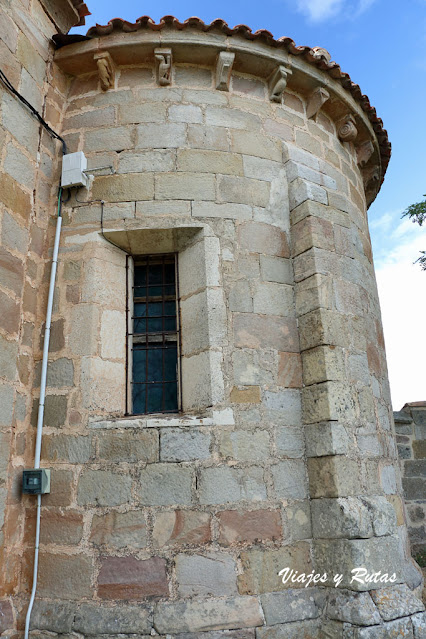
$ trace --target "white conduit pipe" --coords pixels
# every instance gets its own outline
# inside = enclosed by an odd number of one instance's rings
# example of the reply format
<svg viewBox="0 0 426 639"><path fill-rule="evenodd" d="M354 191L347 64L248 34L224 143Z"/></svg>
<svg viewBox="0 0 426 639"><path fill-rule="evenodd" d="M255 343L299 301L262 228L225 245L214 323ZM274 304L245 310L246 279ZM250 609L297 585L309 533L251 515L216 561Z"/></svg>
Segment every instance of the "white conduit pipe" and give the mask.
<svg viewBox="0 0 426 639"><path fill-rule="evenodd" d="M56 277L58 254L62 222L61 211L60 213L62 189L60 187L58 198L58 213L56 230L54 243L52 264L48 298L43 351L40 390L40 397L37 426L34 468L38 469L40 465L41 449L47 376L47 371L50 335L52 311ZM37 586L39 548L41 509L41 495L37 494L37 501L35 548L32 591L26 617L25 630L25 639L28 639L31 614L35 598Z"/></svg>

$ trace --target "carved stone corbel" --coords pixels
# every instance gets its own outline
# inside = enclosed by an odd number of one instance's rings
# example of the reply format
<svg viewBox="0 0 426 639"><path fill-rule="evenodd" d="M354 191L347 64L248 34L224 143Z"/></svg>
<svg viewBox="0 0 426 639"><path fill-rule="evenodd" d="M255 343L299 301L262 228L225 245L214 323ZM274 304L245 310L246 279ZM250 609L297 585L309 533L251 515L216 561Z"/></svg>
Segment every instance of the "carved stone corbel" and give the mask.
<svg viewBox="0 0 426 639"><path fill-rule="evenodd" d="M317 87L312 93L308 99L307 108L307 115L308 119L315 117L325 102L330 99L330 95L328 91L322 87Z"/></svg>
<svg viewBox="0 0 426 639"><path fill-rule="evenodd" d="M370 140L368 140L356 148L357 156L357 163L362 169L366 165L369 160L374 152L374 146Z"/></svg>
<svg viewBox="0 0 426 639"><path fill-rule="evenodd" d="M339 139L343 142L353 142L356 138L358 134L358 131L356 127L356 123L354 117L350 114L348 114L340 120L337 124L337 132Z"/></svg>
<svg viewBox="0 0 426 639"><path fill-rule="evenodd" d="M233 52L221 51L218 56L217 60L216 71L216 90L229 91L229 86L233 63L234 63L235 55Z"/></svg>
<svg viewBox="0 0 426 639"><path fill-rule="evenodd" d="M172 76L172 50L169 48L155 48L154 52L156 63L156 67L157 81L160 86L167 86L171 84Z"/></svg>
<svg viewBox="0 0 426 639"><path fill-rule="evenodd" d="M288 79L292 72L290 68L280 65L271 75L268 83L269 87L269 96L270 100L276 102L281 103L283 94L285 89L287 85Z"/></svg>
<svg viewBox="0 0 426 639"><path fill-rule="evenodd" d="M114 63L111 56L108 52L99 52L94 54L94 60L96 61L101 85L102 90L106 91L114 86L115 76L115 70Z"/></svg>
<svg viewBox="0 0 426 639"><path fill-rule="evenodd" d="M379 165L374 165L373 167L365 168L361 170L364 186L365 190L369 190L376 187L375 186L379 183L380 179L380 169Z"/></svg>

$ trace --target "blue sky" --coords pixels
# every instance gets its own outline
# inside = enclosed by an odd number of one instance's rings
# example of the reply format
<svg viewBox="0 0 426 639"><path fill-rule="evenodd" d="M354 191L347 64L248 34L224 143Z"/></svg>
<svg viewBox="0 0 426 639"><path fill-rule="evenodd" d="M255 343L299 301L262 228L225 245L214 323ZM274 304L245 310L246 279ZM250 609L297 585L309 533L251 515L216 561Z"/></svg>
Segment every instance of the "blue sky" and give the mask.
<svg viewBox="0 0 426 639"><path fill-rule="evenodd" d="M154 4L122 0L118 3L107 0L86 0L93 15L86 18L86 26L70 31L83 33L95 23L106 24L112 17L120 17L133 22L141 15L150 15L156 22L164 15L171 14L182 20L195 15L207 22L220 17L233 26L244 22L254 30L261 28L269 29L275 37L290 36L298 45L323 46L369 97L388 131L393 148L391 161L380 194L369 210L370 225L384 325L394 409L400 409L405 402L426 400L426 384L421 378L421 362L426 359L426 337L420 328L426 315L426 274L413 264L421 247L426 250L426 231L401 218L401 213L409 204L420 200L426 191L425 159L426 139L426 0L294 0L265 0L258 2L211 0L183 0L177 1L159 0Z"/></svg>

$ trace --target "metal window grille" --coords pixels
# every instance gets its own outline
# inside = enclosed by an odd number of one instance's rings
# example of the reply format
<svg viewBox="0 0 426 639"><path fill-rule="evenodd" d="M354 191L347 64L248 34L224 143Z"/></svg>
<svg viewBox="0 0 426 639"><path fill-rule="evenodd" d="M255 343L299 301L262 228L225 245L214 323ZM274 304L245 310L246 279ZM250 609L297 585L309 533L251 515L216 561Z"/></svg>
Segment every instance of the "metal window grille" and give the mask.
<svg viewBox="0 0 426 639"><path fill-rule="evenodd" d="M177 262L177 253L164 255L151 255L134 258L134 275L132 289L132 310L127 304L127 312L129 317L127 341L130 362L127 367L130 384L132 414L166 413L178 411L180 402L179 379L179 354L180 350L179 335L179 328Z"/></svg>

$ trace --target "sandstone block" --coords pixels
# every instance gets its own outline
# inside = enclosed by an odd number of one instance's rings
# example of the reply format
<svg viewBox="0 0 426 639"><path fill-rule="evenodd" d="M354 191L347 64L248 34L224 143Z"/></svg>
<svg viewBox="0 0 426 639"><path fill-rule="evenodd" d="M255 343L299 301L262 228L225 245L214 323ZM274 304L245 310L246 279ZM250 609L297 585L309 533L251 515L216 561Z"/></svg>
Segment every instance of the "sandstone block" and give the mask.
<svg viewBox="0 0 426 639"><path fill-rule="evenodd" d="M83 407L91 410L111 412L109 413L123 412L124 406L124 390L123 386L117 384L117 379L123 379L124 371L124 363L106 361L98 357L83 357L81 361L80 384L82 392Z"/></svg>
<svg viewBox="0 0 426 639"><path fill-rule="evenodd" d="M132 481L130 476L120 474L105 470L86 470L81 476L78 485L77 503L82 506L92 504L100 506L116 506L128 502L131 497L131 487Z"/></svg>
<svg viewBox="0 0 426 639"><path fill-rule="evenodd" d="M169 593L166 571L166 561L159 557L152 557L143 561L131 556L124 557L105 557L102 561L101 567L98 577L98 596L103 599L119 600L140 599L151 597L167 597Z"/></svg>
<svg viewBox="0 0 426 639"><path fill-rule="evenodd" d="M229 510L218 513L220 530L219 543L223 545L228 546L238 543L248 543L253 544L262 541L273 541L282 539L282 531L281 516L279 510L264 510L246 511Z"/></svg>
<svg viewBox="0 0 426 639"><path fill-rule="evenodd" d="M189 596L225 596L237 594L236 577L236 567L235 562L232 557L223 553L213 553L211 552L204 556L180 554L175 558L176 568L176 574L179 595L184 597Z"/></svg>
<svg viewBox="0 0 426 639"><path fill-rule="evenodd" d="M176 504L181 505L190 504L192 500L191 493L191 489L193 470L176 464L160 464L148 465L145 469L141 471L140 480L139 497L143 505L171 505Z"/></svg>
<svg viewBox="0 0 426 639"><path fill-rule="evenodd" d="M319 457L308 458L308 467L310 494L312 498L327 497L340 497L361 494L361 488L358 463L355 460L349 459L344 456Z"/></svg>
<svg viewBox="0 0 426 639"><path fill-rule="evenodd" d="M278 162L282 162L282 156L280 140L274 140L269 138L257 131L252 132L249 134L243 131L236 130L234 129L231 133L231 147L232 151L249 156L254 156Z"/></svg>
<svg viewBox="0 0 426 639"><path fill-rule="evenodd" d="M84 597L90 598L93 594L92 590L91 581L93 571L92 558L81 554L73 555L67 555L53 554L42 552L40 555L38 586L38 592L40 597L53 598L58 598L68 600L78 600Z"/></svg>
<svg viewBox="0 0 426 639"><path fill-rule="evenodd" d="M0 291L0 306L2 309L2 314L0 318L0 325L10 334L17 333L19 328L21 312L20 311L20 305L16 301Z"/></svg>
<svg viewBox="0 0 426 639"><path fill-rule="evenodd" d="M211 516L207 513L195 511L178 510L157 513L154 524L153 535L154 545L158 547L173 545L198 544L205 544L211 540L211 535L210 526Z"/></svg>
<svg viewBox="0 0 426 639"><path fill-rule="evenodd" d="M75 613L75 606L71 603L57 601L53 602L38 600L35 600L31 618L30 629L47 630L51 632L64 633L72 632L73 621Z"/></svg>
<svg viewBox="0 0 426 639"><path fill-rule="evenodd" d="M185 146L186 138L186 125L181 123L167 124L154 124L149 127L143 125L137 126L137 135L136 148L139 149L145 148L152 149L180 148Z"/></svg>
<svg viewBox="0 0 426 639"><path fill-rule="evenodd" d="M307 497L307 481L305 463L301 460L284 460L271 466L275 493L278 499L303 499Z"/></svg>
<svg viewBox="0 0 426 639"><path fill-rule="evenodd" d="M192 208L192 216L202 218L207 217L242 220L247 220L252 218L252 210L250 206L244 204L228 203L219 203L209 202L194 202Z"/></svg>
<svg viewBox="0 0 426 639"><path fill-rule="evenodd" d="M166 116L166 105L162 104L146 102L148 103L132 103L123 105L119 107L119 121L121 124L165 122Z"/></svg>
<svg viewBox="0 0 426 639"><path fill-rule="evenodd" d="M312 535L311 516L310 501L306 500L294 502L291 506L287 506L285 514L286 516L286 537L288 532L289 536L292 541L297 540L311 539Z"/></svg>
<svg viewBox="0 0 426 639"><path fill-rule="evenodd" d="M241 156L227 152L193 149L180 149L177 155L177 170L187 172L201 172L243 176L243 166Z"/></svg>
<svg viewBox="0 0 426 639"><path fill-rule="evenodd" d="M348 334L347 321L345 321L345 316L334 311L323 309L318 309L303 316L299 319L300 331L300 342L302 351L321 345L348 346Z"/></svg>
<svg viewBox="0 0 426 639"><path fill-rule="evenodd" d="M357 591L365 591L375 589L376 584L366 582L359 573L352 573L353 569L363 567L369 574L379 572L386 573L390 576L395 573L397 582L402 580L401 563L397 536L386 536L382 537L373 537L368 539L336 540L314 540L314 554L316 562L316 571L331 574L343 574L343 578L339 587Z"/></svg>
<svg viewBox="0 0 426 639"><path fill-rule="evenodd" d="M269 282L274 282L292 285L293 283L293 279L292 268L290 260L268 255L260 255L260 271L262 280Z"/></svg>
<svg viewBox="0 0 426 639"><path fill-rule="evenodd" d="M105 129L89 131L85 134L85 147L88 152L111 151L120 151L132 148L133 144L132 139L132 129L124 126L119 127L109 127ZM93 199L100 199L100 197L93 195Z"/></svg>
<svg viewBox="0 0 426 639"><path fill-rule="evenodd" d="M14 628L14 624L13 611L12 606L9 601L2 601L0 604L0 632L2 633L7 630Z"/></svg>
<svg viewBox="0 0 426 639"><path fill-rule="evenodd" d="M276 437L275 435L277 454L280 456L295 458L299 458L304 455L305 447L303 431L297 428L291 428L284 426L278 426L276 429Z"/></svg>
<svg viewBox="0 0 426 639"><path fill-rule="evenodd" d="M234 129L255 130L260 126L260 120L257 116L239 111L235 109L223 108L212 106L206 106L206 126L213 126L226 127Z"/></svg>
<svg viewBox="0 0 426 639"><path fill-rule="evenodd" d="M253 301L249 281L241 280L235 283L232 287L229 294L229 309L233 312L238 312L249 313L253 312Z"/></svg>
<svg viewBox="0 0 426 639"><path fill-rule="evenodd" d="M288 590L284 592L274 592L262 594L260 598L265 617L265 624L272 625L292 622L315 618L319 616L320 612L315 600L316 590L311 588L305 590Z"/></svg>
<svg viewBox="0 0 426 639"><path fill-rule="evenodd" d="M336 422L325 422L305 426L305 431L306 453L308 457L318 457L332 455L340 455L348 453L349 441L348 435L344 427L340 424Z"/></svg>
<svg viewBox="0 0 426 639"><path fill-rule="evenodd" d="M283 316L294 316L294 307L293 288L287 285L276 283L259 283L254 293L253 300L253 307L254 313L266 315Z"/></svg>
<svg viewBox="0 0 426 639"><path fill-rule="evenodd" d="M295 585L288 581L283 584L279 571L287 567L302 572L309 573L312 569L308 542L299 542L291 546L282 547L277 550L263 550L258 549L243 551L241 557L243 568L243 574L238 577L238 583L240 594L250 594L274 592L295 588ZM297 585L302 587L302 583Z"/></svg>
<svg viewBox="0 0 426 639"><path fill-rule="evenodd" d="M10 381L14 381L16 374L16 365L18 353L18 342L8 340L1 335L0 336L0 375Z"/></svg>
<svg viewBox="0 0 426 639"><path fill-rule="evenodd" d="M349 421L355 417L355 408L351 390L347 385L342 382L335 382L331 381L313 385L302 389L302 413L304 422L307 424L330 420L342 420Z"/></svg>
<svg viewBox="0 0 426 639"><path fill-rule="evenodd" d="M282 167L281 163L275 162L270 160L249 155L243 155L244 176L248 178L252 178L269 182L281 178L282 174Z"/></svg>
<svg viewBox="0 0 426 639"><path fill-rule="evenodd" d="M290 160L285 164L288 180L290 182L298 178L335 190L337 187L336 180L327 173L327 167L321 167L324 171L324 173L315 170L303 164ZM332 173L332 167L329 167L328 173Z"/></svg>
<svg viewBox="0 0 426 639"><path fill-rule="evenodd" d="M150 200L154 198L154 179L152 174L144 173L131 173L124 175L102 176L95 179L92 190L92 195L93 199L101 199L111 202L129 201L136 200Z"/></svg>
<svg viewBox="0 0 426 639"><path fill-rule="evenodd" d="M148 463L158 461L159 457L159 444L157 431L152 429L133 432L117 433L113 431L105 433L99 439L99 457L110 462L138 462L143 461Z"/></svg>
<svg viewBox="0 0 426 639"><path fill-rule="evenodd" d="M166 428L161 430L161 461L175 462L188 461L198 459L206 459L210 457L211 435L204 429L191 428L183 429Z"/></svg>
<svg viewBox="0 0 426 639"><path fill-rule="evenodd" d="M265 316L248 314L242 314L234 315L234 337L236 347L257 349L260 348L271 348L285 352L298 352L299 349L297 329L295 320L291 318Z"/></svg>
<svg viewBox="0 0 426 639"><path fill-rule="evenodd" d="M269 442L269 435L267 431L257 430L253 432L245 430L237 430L232 432L226 431L220 431L219 449L221 456L231 458L240 461L254 461L268 458L270 445Z"/></svg>
<svg viewBox="0 0 426 639"><path fill-rule="evenodd" d="M204 600L196 600L188 602L168 603L158 603L154 613L154 624L159 633L199 632L239 627L246 628L259 626L263 624L263 617L257 597L229 597L227 598L212 598Z"/></svg>
<svg viewBox="0 0 426 639"><path fill-rule="evenodd" d="M4 287L9 289L15 293L20 298L22 294L23 278L23 265L21 260L11 254L3 248L0 251L0 278Z"/></svg>
<svg viewBox="0 0 426 639"><path fill-rule="evenodd" d="M224 466L208 468L201 469L200 474L200 480L198 490L199 498L201 504L220 504L231 503L243 500L246 501L260 501L266 498L266 488L263 476L263 469L258 467L252 467L241 469Z"/></svg>
<svg viewBox="0 0 426 639"><path fill-rule="evenodd" d="M328 276L320 274L315 274L295 284L295 300L296 312L299 317L319 308L332 309L333 292L332 287L332 278Z"/></svg>
<svg viewBox="0 0 426 639"><path fill-rule="evenodd" d="M61 428L65 425L67 414L67 395L47 395L45 400L44 421L45 426L56 428ZM35 405L35 409L38 410L38 401Z"/></svg>
<svg viewBox="0 0 426 639"><path fill-rule="evenodd" d="M301 422L301 413L300 392L297 390L289 390L291 389L277 392L267 391L264 394L264 403L266 408L268 409L269 417L277 419L282 426L300 426Z"/></svg>
<svg viewBox="0 0 426 639"><path fill-rule="evenodd" d="M218 178L218 197L219 201L266 207L268 205L270 192L270 185L266 182L260 180L256 180L248 178L223 175Z"/></svg>
<svg viewBox="0 0 426 639"><path fill-rule="evenodd" d="M208 149L222 151L227 151L229 148L229 144L227 136L227 129L223 127L219 127L196 125L188 124L188 142L191 148ZM215 96L212 92L211 95Z"/></svg>
<svg viewBox="0 0 426 639"><path fill-rule="evenodd" d="M168 114L168 119L172 122L181 122L193 124L198 124L203 122L203 117L201 108L197 106L193 105L173 105L169 107Z"/></svg>
<svg viewBox="0 0 426 639"><path fill-rule="evenodd" d="M312 200L327 205L328 201L327 191L322 187L310 182L298 178L289 184L289 196L290 210L294 209L307 200Z"/></svg>
<svg viewBox="0 0 426 639"><path fill-rule="evenodd" d="M120 154L119 161L118 173L133 173L156 172L162 172L173 171L175 164L175 156L174 151L158 149L153 151L133 152L125 152Z"/></svg>
<svg viewBox="0 0 426 639"><path fill-rule="evenodd" d="M6 130L9 131L22 146L27 149L32 156L36 155L38 143L38 131L39 125L36 119L26 109L22 108L17 109L16 99L11 94L4 92L2 102L2 123Z"/></svg>
<svg viewBox="0 0 426 639"><path fill-rule="evenodd" d="M244 388L240 388L233 387L231 391L230 398L231 403L260 403L261 400L260 395L260 386L248 386Z"/></svg>
<svg viewBox="0 0 426 639"><path fill-rule="evenodd" d="M41 530L41 543L46 544L72 545L79 544L83 535L83 518L82 514L76 511L66 510L62 512L55 509L50 509L43 513L43 526Z"/></svg>
<svg viewBox="0 0 426 639"><path fill-rule="evenodd" d="M278 371L278 377L277 379L278 385L288 388L300 388L302 385L302 363L300 355L297 353L285 353L279 352Z"/></svg>
<svg viewBox="0 0 426 639"><path fill-rule="evenodd" d="M90 537L90 541L97 545L105 545L117 548L125 548L128 546L136 548L144 548L147 544L147 536L145 515L139 511L130 511L123 513L115 511L111 511L103 515L94 515Z"/></svg>
<svg viewBox="0 0 426 639"><path fill-rule="evenodd" d="M71 503L72 495L74 487L74 476L72 471L68 470L64 470L54 469L52 472L52 483L55 487L52 493L44 496L43 501L43 505L48 506L69 506Z"/></svg>
<svg viewBox="0 0 426 639"><path fill-rule="evenodd" d="M169 199L188 200L215 200L215 180L213 175L204 175L196 173L169 173L167 174L158 174L156 177L156 184L155 189L156 195L156 199L171 200ZM145 198L136 198L140 200Z"/></svg>
<svg viewBox="0 0 426 639"><path fill-rule="evenodd" d="M253 253L259 253L267 255L272 255L278 257L290 257L289 253L288 242L286 234L278 228L270 225L257 222L248 222L239 226L239 241L241 248Z"/></svg>
<svg viewBox="0 0 426 639"><path fill-rule="evenodd" d="M150 634L152 625L152 612L151 608L139 605L135 606L118 606L108 607L94 603L83 603L79 605L77 612L74 611L75 617L72 626L73 631L79 633L86 635L106 635L129 634Z"/></svg>
<svg viewBox="0 0 426 639"><path fill-rule="evenodd" d="M66 118L64 124L64 130L68 131L69 130L86 128L109 127L115 123L115 114L113 106L102 109L98 109L84 112Z"/></svg>
<svg viewBox="0 0 426 639"><path fill-rule="evenodd" d="M63 461L70 463L86 463L90 458L92 454L92 444L91 437L85 436L70 436L61 434L59 435L44 435L42 446L42 457L54 462Z"/></svg>
<svg viewBox="0 0 426 639"><path fill-rule="evenodd" d="M100 335L101 343L101 357L108 359L119 359L124 360L125 356L125 340L121 339L125 332L126 321L124 312L113 310L104 310L102 314Z"/></svg>
<svg viewBox="0 0 426 639"><path fill-rule="evenodd" d="M57 388L61 388L75 385L74 384L74 366L72 360L67 358L59 358L59 359L49 362L47 374L47 386ZM37 387L39 384L39 377L36 373L38 380Z"/></svg>
<svg viewBox="0 0 426 639"><path fill-rule="evenodd" d="M17 250L20 254L26 255L28 248L29 235L27 229L23 228L7 211L4 211L2 219L2 242L4 246L10 249Z"/></svg>
<svg viewBox="0 0 426 639"><path fill-rule="evenodd" d="M77 304L71 308L70 325L71 328L68 340L68 344L72 353L76 355L96 355L98 346L99 314L99 307L94 304Z"/></svg>
<svg viewBox="0 0 426 639"><path fill-rule="evenodd" d="M295 256L300 254L313 247L320 248L329 251L335 251L334 242L333 225L327 220L312 216L303 219L292 227L292 237L293 255Z"/></svg>

